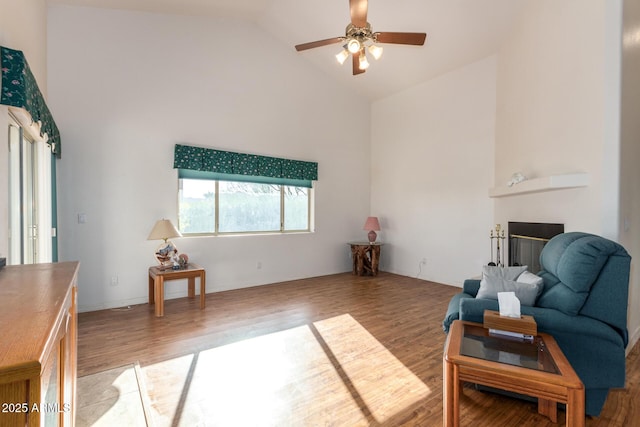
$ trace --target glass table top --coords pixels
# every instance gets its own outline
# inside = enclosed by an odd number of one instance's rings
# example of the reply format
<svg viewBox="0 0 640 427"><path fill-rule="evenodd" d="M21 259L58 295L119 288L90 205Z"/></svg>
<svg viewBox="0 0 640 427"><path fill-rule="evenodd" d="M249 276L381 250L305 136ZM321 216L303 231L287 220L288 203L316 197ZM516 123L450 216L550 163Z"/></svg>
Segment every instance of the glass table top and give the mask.
<svg viewBox="0 0 640 427"><path fill-rule="evenodd" d="M500 363L552 373L560 374L550 353L546 347L543 339L539 336L534 337L532 341L516 338L499 337L489 334L488 330L479 326L465 325L461 342L460 354L462 355Z"/></svg>

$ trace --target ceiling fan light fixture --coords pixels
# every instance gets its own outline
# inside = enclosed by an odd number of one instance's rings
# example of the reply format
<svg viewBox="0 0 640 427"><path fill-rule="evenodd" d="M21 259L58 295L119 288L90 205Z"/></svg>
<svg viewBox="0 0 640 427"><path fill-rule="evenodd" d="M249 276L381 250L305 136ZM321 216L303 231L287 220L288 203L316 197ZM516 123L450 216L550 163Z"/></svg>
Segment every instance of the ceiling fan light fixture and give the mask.
<svg viewBox="0 0 640 427"><path fill-rule="evenodd" d="M360 41L354 38L351 38L347 43L347 49L350 53L354 54L360 51L361 47L361 45Z"/></svg>
<svg viewBox="0 0 640 427"><path fill-rule="evenodd" d="M344 64L344 63L349 56L349 51L345 49L344 49L339 53L335 55L335 56L337 60L341 65Z"/></svg>
<svg viewBox="0 0 640 427"><path fill-rule="evenodd" d="M335 56L339 63L343 64L351 55L352 71L354 76L364 73L370 64L367 59L367 53L377 60L381 57L383 50L377 43L422 46L425 42L427 33L405 32L373 32L371 24L367 22L368 8L368 0L349 0L350 20L345 29L344 36L341 36L295 45L295 49L299 52L323 46L337 44L342 45L343 50Z"/></svg>
<svg viewBox="0 0 640 427"><path fill-rule="evenodd" d="M375 45L372 45L368 47L369 53L377 60L381 57L383 52L383 48L379 46Z"/></svg>
<svg viewBox="0 0 640 427"><path fill-rule="evenodd" d="M366 70L369 66L370 65L366 57L365 51L363 50L362 50L359 57L359 69L362 70Z"/></svg>

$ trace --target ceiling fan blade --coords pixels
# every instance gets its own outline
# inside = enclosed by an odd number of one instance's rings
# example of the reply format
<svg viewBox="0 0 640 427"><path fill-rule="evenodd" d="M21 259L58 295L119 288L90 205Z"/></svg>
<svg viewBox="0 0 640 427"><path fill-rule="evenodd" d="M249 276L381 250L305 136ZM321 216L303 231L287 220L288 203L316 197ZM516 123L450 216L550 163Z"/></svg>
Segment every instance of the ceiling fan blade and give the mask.
<svg viewBox="0 0 640 427"><path fill-rule="evenodd" d="M359 58L358 56L354 54L355 55L351 55L353 59L352 58L353 70L353 74L354 76L365 72L365 70L359 68Z"/></svg>
<svg viewBox="0 0 640 427"><path fill-rule="evenodd" d="M366 27L367 22L368 4L368 0L350 0L350 9L351 23L355 26L361 28Z"/></svg>
<svg viewBox="0 0 640 427"><path fill-rule="evenodd" d="M376 34L377 38L377 42L382 43L400 44L415 45L424 45L426 37L426 33L417 33L395 32L381 32Z"/></svg>
<svg viewBox="0 0 640 427"><path fill-rule="evenodd" d="M296 45L295 48L297 51L301 51L310 49L327 45L339 43L345 39L342 37L336 37L334 38L327 39Z"/></svg>

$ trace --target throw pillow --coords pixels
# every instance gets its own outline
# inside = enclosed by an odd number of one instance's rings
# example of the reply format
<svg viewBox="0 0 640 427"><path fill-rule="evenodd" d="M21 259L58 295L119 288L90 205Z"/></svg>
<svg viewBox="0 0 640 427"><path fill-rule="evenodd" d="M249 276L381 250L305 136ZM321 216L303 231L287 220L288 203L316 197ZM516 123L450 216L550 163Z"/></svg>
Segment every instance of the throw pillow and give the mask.
<svg viewBox="0 0 640 427"><path fill-rule="evenodd" d="M527 266L513 267L503 267L485 266L483 269L483 275L476 298L497 299L498 292L514 292L516 296L520 301L522 305L530 306L534 306L535 302L543 287L543 279L538 277L541 280L536 280L536 276L530 273L525 276L522 282L516 280L526 272Z"/></svg>
<svg viewBox="0 0 640 427"><path fill-rule="evenodd" d="M520 283L524 283L531 284L538 286L542 289L543 283L543 278L532 273L527 271L525 271L519 276L518 277L516 281Z"/></svg>
<svg viewBox="0 0 640 427"><path fill-rule="evenodd" d="M513 266L507 267L491 266L483 266L482 278L484 279L489 276L500 277L509 280L515 280L524 272L528 270L528 266Z"/></svg>

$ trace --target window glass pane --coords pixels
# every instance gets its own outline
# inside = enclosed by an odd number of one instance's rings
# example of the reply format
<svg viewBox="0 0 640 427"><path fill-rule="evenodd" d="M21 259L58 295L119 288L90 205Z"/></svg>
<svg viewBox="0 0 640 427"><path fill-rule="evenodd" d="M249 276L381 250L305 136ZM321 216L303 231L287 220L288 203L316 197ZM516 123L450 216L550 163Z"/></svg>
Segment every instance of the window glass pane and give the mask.
<svg viewBox="0 0 640 427"><path fill-rule="evenodd" d="M43 141L33 141L9 114L8 141L8 218L7 226L10 232L8 243L8 264L32 264L52 261L52 251L53 243L51 232L52 228L51 169L50 150Z"/></svg>
<svg viewBox="0 0 640 427"><path fill-rule="evenodd" d="M309 197L308 188L299 187L285 186L284 189L284 204L285 208L284 217L284 230L309 230L309 214Z"/></svg>
<svg viewBox="0 0 640 427"><path fill-rule="evenodd" d="M215 232L215 181L205 180L182 179L179 192L179 228L182 233L211 233Z"/></svg>
<svg viewBox="0 0 640 427"><path fill-rule="evenodd" d="M280 231L280 186L267 184L219 181L219 232L276 231Z"/></svg>

